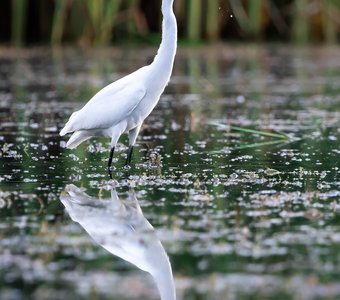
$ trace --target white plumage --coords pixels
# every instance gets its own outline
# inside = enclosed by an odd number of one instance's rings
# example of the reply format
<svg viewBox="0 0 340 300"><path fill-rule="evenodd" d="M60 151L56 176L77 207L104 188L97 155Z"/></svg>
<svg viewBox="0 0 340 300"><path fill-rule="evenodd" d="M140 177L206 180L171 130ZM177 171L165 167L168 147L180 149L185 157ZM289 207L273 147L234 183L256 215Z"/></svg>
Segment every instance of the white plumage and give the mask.
<svg viewBox="0 0 340 300"><path fill-rule="evenodd" d="M62 136L68 133L74 132L67 143L67 147L72 149L76 147L84 141L91 137L102 136L111 138L111 151L108 166L110 177L112 178L111 170L112 156L116 145L120 136L124 133L129 133L129 150L126 163L130 165L133 147L144 119L149 115L158 102L170 78L177 47L177 26L175 16L172 9L174 0L163 0L162 5L163 22L162 29L162 41L157 54L154 60L150 65L143 67L119 80L112 83L101 90L80 110L73 113L60 134Z"/></svg>

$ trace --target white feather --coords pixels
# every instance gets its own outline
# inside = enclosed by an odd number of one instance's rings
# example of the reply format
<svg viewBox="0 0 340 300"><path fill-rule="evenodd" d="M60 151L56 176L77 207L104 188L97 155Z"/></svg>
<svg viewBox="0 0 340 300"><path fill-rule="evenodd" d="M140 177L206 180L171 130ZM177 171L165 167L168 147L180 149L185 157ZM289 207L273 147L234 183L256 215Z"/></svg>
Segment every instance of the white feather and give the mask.
<svg viewBox="0 0 340 300"><path fill-rule="evenodd" d="M62 136L68 133L79 130L102 129L111 127L117 124L130 115L146 94L145 85L141 82L133 84L134 85L129 84L129 79L138 77L142 77L137 73L143 73L143 69L139 69L139 70L107 86L101 90L80 110L72 114L68 122L60 133Z"/></svg>
<svg viewBox="0 0 340 300"><path fill-rule="evenodd" d="M125 132L129 132L129 146L133 147L142 124L144 120L151 112L158 102L170 78L176 53L177 41L177 28L176 19L172 9L174 0L163 0L162 4L163 24L162 29L162 41L157 54L154 60L149 66L143 67L119 80L105 87L92 97L86 105L78 111L74 112L60 133L61 136L70 133L75 132L67 143L67 147L72 148L76 147L85 140L93 136L98 136L111 137L111 146L113 150L121 134Z"/></svg>

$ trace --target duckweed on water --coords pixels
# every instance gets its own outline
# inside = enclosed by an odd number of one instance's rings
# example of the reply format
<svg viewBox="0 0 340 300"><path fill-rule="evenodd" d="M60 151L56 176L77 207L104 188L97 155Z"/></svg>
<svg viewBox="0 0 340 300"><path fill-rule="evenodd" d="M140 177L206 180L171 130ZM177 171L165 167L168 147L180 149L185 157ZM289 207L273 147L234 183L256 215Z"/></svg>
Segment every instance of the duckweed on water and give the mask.
<svg viewBox="0 0 340 300"><path fill-rule="evenodd" d="M339 219L340 205L339 154L340 52L338 48L291 49L293 48L218 47L202 49L180 49L172 80L155 111L150 115L143 129L133 158L134 166L128 171L123 165L127 149L126 140L122 139L114 158L114 181L108 181L106 169L110 141L103 139L93 139L74 150L66 149L64 140L57 133L71 112L82 106L100 87L143 64L151 52L142 49L138 52L102 49L99 54L68 49L56 54L43 49L22 50L17 52L0 51L0 138L0 250L0 298L6 300L27 297L34 299L91 299L95 298L120 299L158 299L158 292L151 277L99 247L78 224L74 223L64 209L60 199L68 184L80 187L101 204L114 188L124 203L129 191L134 190L144 216L153 227L171 261L178 299L265 299L336 299L340 297L340 233Z"/></svg>

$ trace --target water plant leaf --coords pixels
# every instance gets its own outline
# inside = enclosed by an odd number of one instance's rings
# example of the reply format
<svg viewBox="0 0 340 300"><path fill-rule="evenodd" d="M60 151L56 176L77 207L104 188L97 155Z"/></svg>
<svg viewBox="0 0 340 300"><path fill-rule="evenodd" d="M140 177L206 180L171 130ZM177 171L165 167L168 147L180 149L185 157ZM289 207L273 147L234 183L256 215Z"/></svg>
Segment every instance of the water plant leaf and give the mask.
<svg viewBox="0 0 340 300"><path fill-rule="evenodd" d="M283 133L275 133L266 131L258 130L247 128L235 126L233 126L221 123L221 122L213 120L212 120L207 123L210 125L224 128L227 130L232 131L236 131L246 133L274 138L283 139L287 140L291 138L287 135Z"/></svg>
<svg viewBox="0 0 340 300"><path fill-rule="evenodd" d="M257 130L246 128L234 126L230 126L230 129L236 131L248 133L264 136L275 138L284 139L288 139L290 138L286 135L282 133L275 133L264 131Z"/></svg>

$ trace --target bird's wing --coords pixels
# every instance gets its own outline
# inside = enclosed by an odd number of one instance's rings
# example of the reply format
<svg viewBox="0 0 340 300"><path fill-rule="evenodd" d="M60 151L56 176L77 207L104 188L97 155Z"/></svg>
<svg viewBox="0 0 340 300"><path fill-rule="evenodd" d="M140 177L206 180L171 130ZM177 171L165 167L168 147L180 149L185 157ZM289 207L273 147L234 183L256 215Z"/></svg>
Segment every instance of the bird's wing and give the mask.
<svg viewBox="0 0 340 300"><path fill-rule="evenodd" d="M101 90L80 110L72 114L69 120L60 134L63 135L67 133L79 130L100 129L108 128L118 123L128 116L145 96L146 92L145 86L139 81L131 83L132 81L124 80L122 81L118 81L111 84Z"/></svg>

